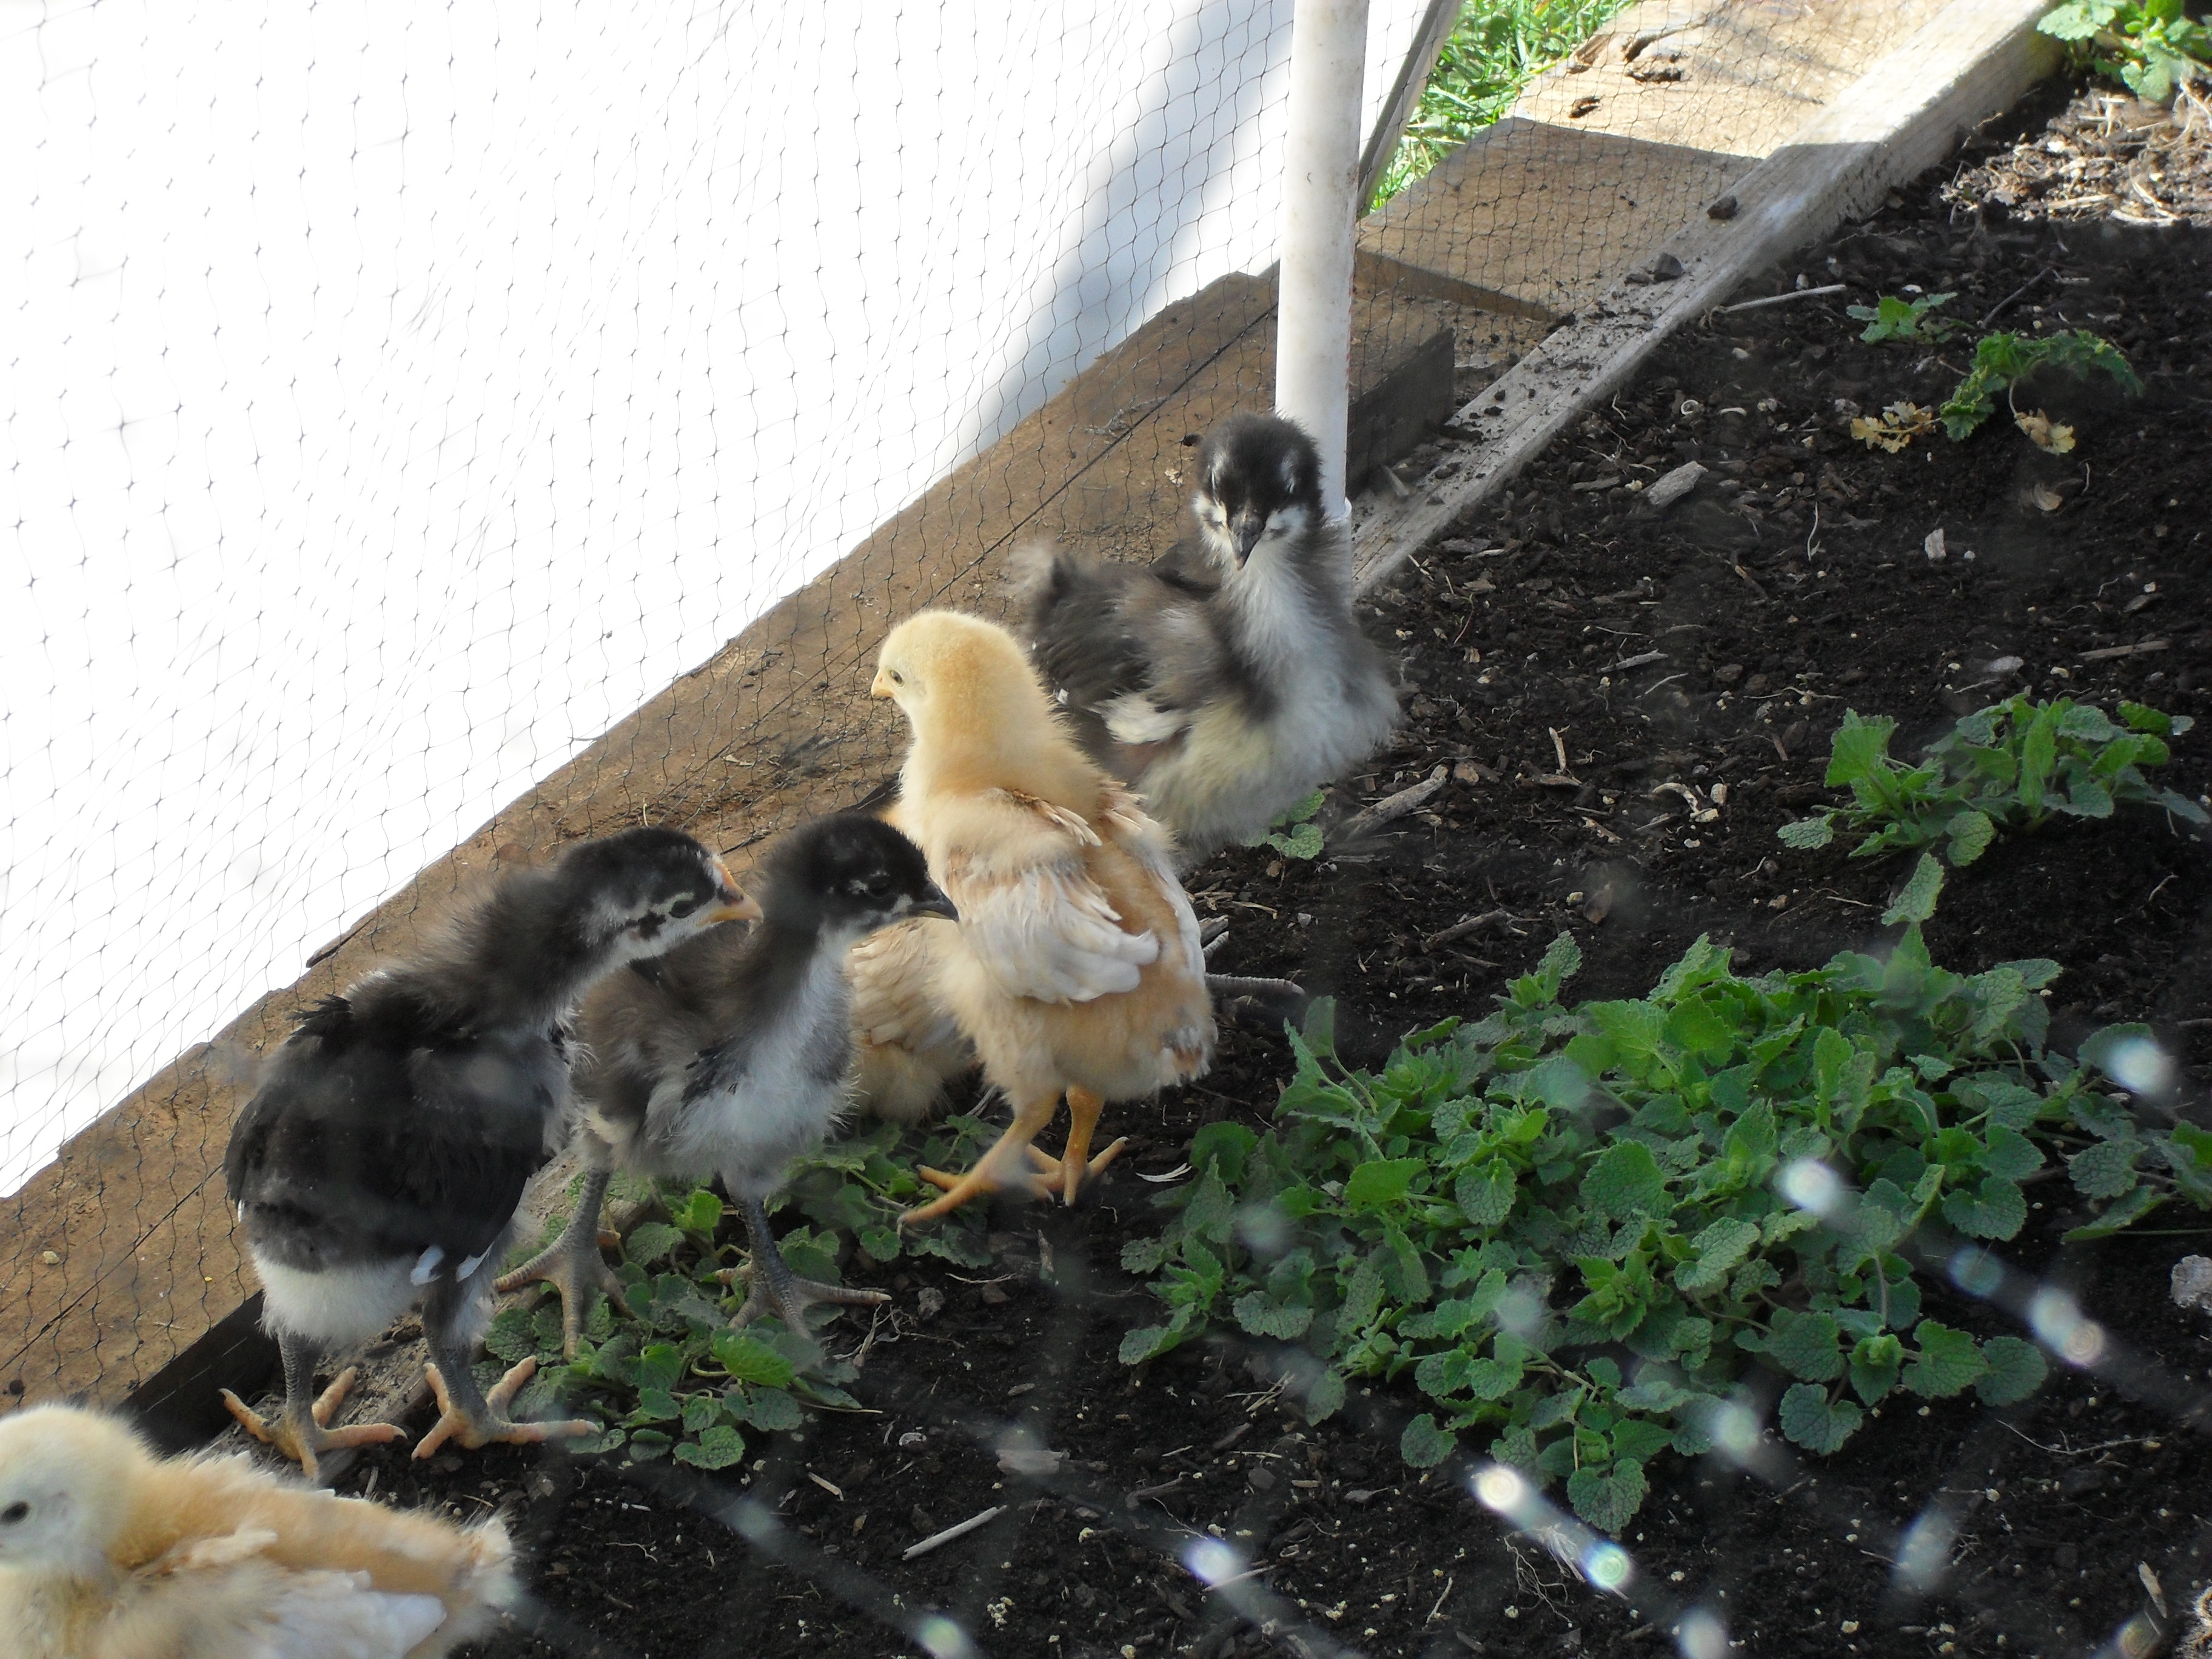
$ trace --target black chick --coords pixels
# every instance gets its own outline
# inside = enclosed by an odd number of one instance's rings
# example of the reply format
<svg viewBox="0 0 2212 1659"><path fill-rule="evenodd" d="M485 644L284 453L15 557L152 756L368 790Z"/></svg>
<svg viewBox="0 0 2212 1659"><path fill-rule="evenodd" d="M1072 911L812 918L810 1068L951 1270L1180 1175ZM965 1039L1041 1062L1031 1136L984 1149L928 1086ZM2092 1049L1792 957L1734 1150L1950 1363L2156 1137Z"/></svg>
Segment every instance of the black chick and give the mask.
<svg viewBox="0 0 2212 1659"><path fill-rule="evenodd" d="M1031 653L1091 756L1141 795L1148 811L1170 828L1188 862L1258 832L1314 788L1372 753L1393 727L1397 702L1387 665L1353 621L1346 527L1324 516L1319 454L1308 435L1289 419L1243 413L1222 422L1203 441L1192 508L1196 528L1152 567L1111 563L1070 550L1034 546L1017 553L1016 593L1026 602Z"/></svg>
<svg viewBox="0 0 2212 1659"><path fill-rule="evenodd" d="M416 957L380 970L312 1009L271 1058L261 1084L234 1127L225 1162L226 1183L265 1295L265 1322L278 1338L287 1379L283 1412L271 1425L226 1390L224 1400L240 1424L316 1474L319 1451L399 1437L394 1425L326 1427L353 1376L348 1370L311 1407L314 1364L323 1352L371 1338L419 1298L441 1418L416 1451L425 1457L451 1437L467 1447L592 1431L574 1423L514 1425L501 1414L533 1367L517 1365L485 1399L471 1371L491 1281L526 1183L562 1141L568 1092L560 1023L594 979L723 921L754 914L719 860L690 836L667 829L640 829L573 847L551 866L510 873Z"/></svg>
<svg viewBox="0 0 2212 1659"><path fill-rule="evenodd" d="M599 1206L616 1169L687 1181L718 1175L744 1218L753 1260L750 1291L737 1323L773 1309L792 1331L805 1335L804 1309L815 1303L859 1304L884 1301L882 1295L796 1278L769 1231L765 1206L791 1161L817 1146L847 1104L853 1045L845 954L859 939L902 917L955 914L930 879L921 850L888 823L857 814L839 814L802 825L773 845L747 884L763 915L754 929L718 931L603 982L584 1004L573 1084L580 1103L587 1175L568 1228L540 1255L498 1282L503 1291L538 1280L553 1285L564 1300L564 1346L574 1354L593 1287L623 1306L620 1285L599 1253Z"/></svg>

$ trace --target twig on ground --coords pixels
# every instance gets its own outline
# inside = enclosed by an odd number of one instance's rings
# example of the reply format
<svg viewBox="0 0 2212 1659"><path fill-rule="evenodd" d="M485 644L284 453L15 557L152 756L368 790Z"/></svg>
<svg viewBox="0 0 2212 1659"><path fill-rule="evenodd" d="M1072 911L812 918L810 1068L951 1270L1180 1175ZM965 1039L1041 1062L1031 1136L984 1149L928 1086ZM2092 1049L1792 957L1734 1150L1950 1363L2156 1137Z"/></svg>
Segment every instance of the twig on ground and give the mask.
<svg viewBox="0 0 2212 1659"><path fill-rule="evenodd" d="M964 1521L930 1535L908 1548L902 1556L902 1560L910 1561L983 1526L1005 1511L1006 1505L994 1505Z"/></svg>
<svg viewBox="0 0 2212 1659"><path fill-rule="evenodd" d="M1790 291L1784 294L1760 297L1718 307L1711 314L1719 315L1765 307L1796 301L1844 292L1848 285L1840 283Z"/></svg>
<svg viewBox="0 0 2212 1659"><path fill-rule="evenodd" d="M1424 780L1378 801L1345 821L1337 832L1339 840L1352 841L1420 809L1442 791L1449 776L1449 769L1440 764Z"/></svg>
<svg viewBox="0 0 2212 1659"><path fill-rule="evenodd" d="M1424 942L1424 949L1432 951L1464 938L1492 924L1511 920L1510 913L1504 909L1494 909L1478 915L1466 918L1428 937Z"/></svg>

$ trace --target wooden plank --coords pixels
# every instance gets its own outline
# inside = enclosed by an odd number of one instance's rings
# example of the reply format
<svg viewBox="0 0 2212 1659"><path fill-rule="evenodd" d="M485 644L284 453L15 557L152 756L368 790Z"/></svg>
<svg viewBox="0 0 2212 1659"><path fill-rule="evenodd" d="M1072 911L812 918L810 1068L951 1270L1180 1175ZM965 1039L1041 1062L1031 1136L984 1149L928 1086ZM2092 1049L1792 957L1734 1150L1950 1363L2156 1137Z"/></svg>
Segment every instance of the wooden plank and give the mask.
<svg viewBox="0 0 2212 1659"><path fill-rule="evenodd" d="M1781 149L1737 180L1738 214L1724 222L1696 214L1665 243L1686 270L1678 280L1642 286L1617 281L1575 325L1560 329L1455 416L1455 424L1483 432L1482 441L1455 478L1395 510L1384 507L1361 526L1354 549L1357 580L1365 590L1516 472L1578 415L1627 380L1649 353L1674 329L1707 311L1756 270L1879 204L1886 191L1942 160L1974 124L2010 106L2056 63L2056 45L2033 28L2045 8L2039 0L1954 0L1839 95Z"/></svg>
<svg viewBox="0 0 2212 1659"><path fill-rule="evenodd" d="M1406 126L1423 95L1441 48L1451 33L1463 8L1464 0L1431 0L1364 149L1357 177L1356 197L1358 212L1365 213L1397 149Z"/></svg>
<svg viewBox="0 0 2212 1659"><path fill-rule="evenodd" d="M253 1291L234 1243L218 1169L231 1121L249 1089L256 1056L288 1031L299 1010L411 945L502 864L539 857L566 841L646 821L676 824L735 854L801 817L849 805L895 769L905 736L895 710L865 696L874 652L892 619L934 604L995 612L1004 561L1018 538L1048 533L1126 557L1157 554L1178 530L1196 435L1229 412L1272 403L1273 280L1232 275L1153 318L991 448L933 487L836 564L793 593L356 923L293 985L261 999L211 1042L179 1058L73 1141L0 1211L0 1407L75 1392L114 1401L160 1375ZM1358 295L1352 368L1355 387L1368 387L1437 354L1435 303L1388 292ZM185 1406L173 1395L216 1360L201 1352L149 1395L148 1409L172 1417ZM256 1360L231 1334L222 1339L241 1366Z"/></svg>
<svg viewBox="0 0 2212 1659"><path fill-rule="evenodd" d="M1691 5L1675 1L1633 6L1564 65L1537 78L1506 118L1485 131L1363 223L1361 252L1561 315L1579 309L1629 267L1656 252L1686 218L1723 194L1841 93L1885 46L1939 13L1942 0L1825 0L1814 6L1731 0Z"/></svg>

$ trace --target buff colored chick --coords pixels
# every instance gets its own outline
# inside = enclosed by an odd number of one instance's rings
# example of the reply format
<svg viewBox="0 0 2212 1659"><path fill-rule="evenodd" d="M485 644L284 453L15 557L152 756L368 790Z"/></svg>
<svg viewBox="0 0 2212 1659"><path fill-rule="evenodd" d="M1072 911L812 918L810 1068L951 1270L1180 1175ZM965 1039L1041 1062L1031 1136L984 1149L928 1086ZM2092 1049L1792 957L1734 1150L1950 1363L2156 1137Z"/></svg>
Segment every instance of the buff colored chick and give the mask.
<svg viewBox="0 0 2212 1659"><path fill-rule="evenodd" d="M909 1224L937 1218L988 1190L1011 1189L1073 1200L1083 1177L1104 1167L1122 1143L1090 1156L1093 1130L1106 1101L1140 1097L1205 1073L1216 1035L1194 914L1174 873L1172 842L1130 794L1083 754L1060 721L1020 645L1006 630L976 618L933 611L895 628L883 647L871 693L896 700L914 729L894 821L923 848L933 877L959 912L959 922L911 924L943 930L921 936L908 954L924 981L906 988L910 1006L944 1008L980 1055L988 1080L1011 1099L1013 1123L966 1176L921 1171L944 1195L904 1217ZM1054 1161L1031 1145L1066 1094L1072 1123L1062 1156ZM898 998L864 986L855 1007Z"/></svg>
<svg viewBox="0 0 2212 1659"><path fill-rule="evenodd" d="M0 1650L13 1659L433 1659L489 1627L513 1588L511 1543L497 1521L466 1529L361 1499L334 1497L255 1468L246 1456L161 1461L117 1420L69 1407L38 1407L0 1420Z"/></svg>

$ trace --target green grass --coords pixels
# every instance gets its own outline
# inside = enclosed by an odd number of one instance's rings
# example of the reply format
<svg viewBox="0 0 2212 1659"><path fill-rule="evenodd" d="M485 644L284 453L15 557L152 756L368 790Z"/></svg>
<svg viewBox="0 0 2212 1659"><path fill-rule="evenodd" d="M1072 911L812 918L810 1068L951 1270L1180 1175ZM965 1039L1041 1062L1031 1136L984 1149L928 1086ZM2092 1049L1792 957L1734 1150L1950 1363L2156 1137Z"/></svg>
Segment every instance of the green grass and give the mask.
<svg viewBox="0 0 2212 1659"><path fill-rule="evenodd" d="M1376 206L1431 171L1447 153L1504 115L1531 80L1566 57L1620 10L1626 0L1470 0L1442 50L1420 100L1376 192Z"/></svg>

